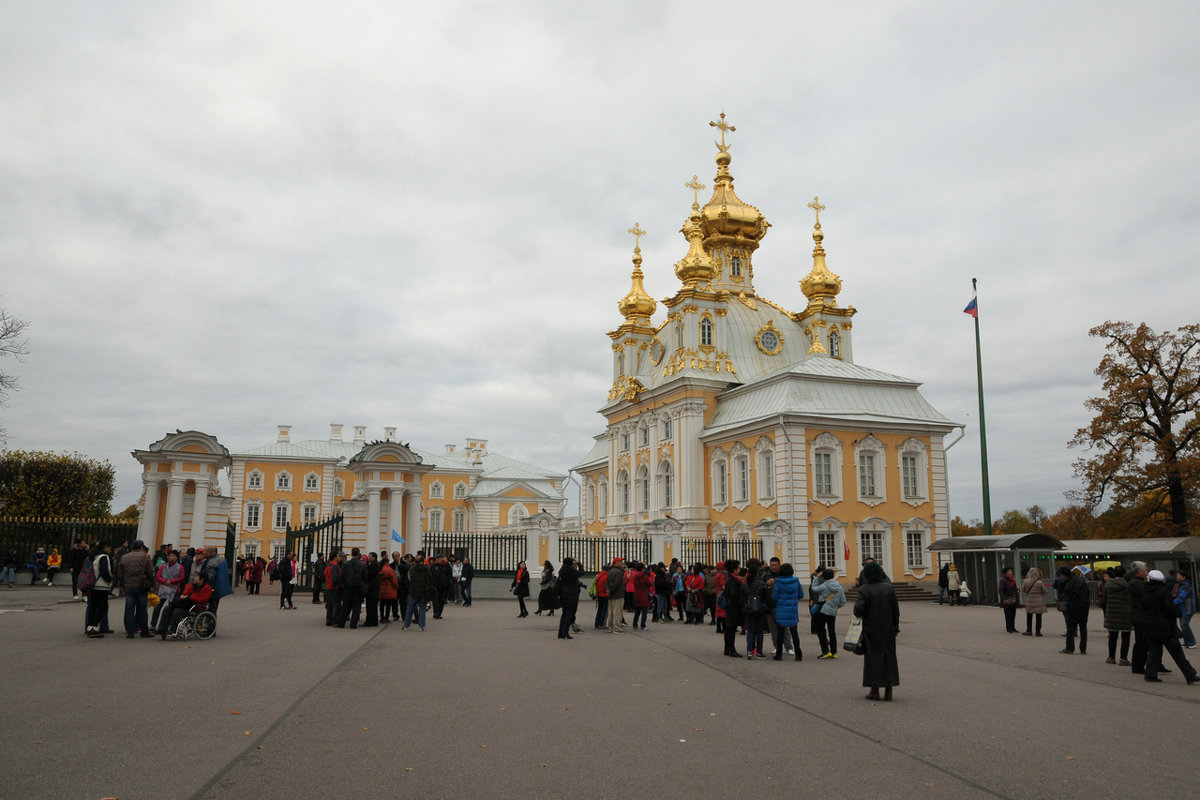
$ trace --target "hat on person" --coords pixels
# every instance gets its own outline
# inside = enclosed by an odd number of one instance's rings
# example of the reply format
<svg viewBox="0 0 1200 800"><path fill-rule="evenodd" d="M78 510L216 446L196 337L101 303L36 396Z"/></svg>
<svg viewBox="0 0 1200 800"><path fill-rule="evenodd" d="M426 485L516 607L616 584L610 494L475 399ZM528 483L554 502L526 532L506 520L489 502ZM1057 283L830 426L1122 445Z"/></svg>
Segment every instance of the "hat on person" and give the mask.
<svg viewBox="0 0 1200 800"><path fill-rule="evenodd" d="M137 540L133 542L132 549L136 551L139 550L146 549L145 543L141 540Z"/></svg>
<svg viewBox="0 0 1200 800"><path fill-rule="evenodd" d="M1152 582L1165 582L1165 577L1163 572L1159 570L1151 570L1148 575L1148 580Z"/></svg>

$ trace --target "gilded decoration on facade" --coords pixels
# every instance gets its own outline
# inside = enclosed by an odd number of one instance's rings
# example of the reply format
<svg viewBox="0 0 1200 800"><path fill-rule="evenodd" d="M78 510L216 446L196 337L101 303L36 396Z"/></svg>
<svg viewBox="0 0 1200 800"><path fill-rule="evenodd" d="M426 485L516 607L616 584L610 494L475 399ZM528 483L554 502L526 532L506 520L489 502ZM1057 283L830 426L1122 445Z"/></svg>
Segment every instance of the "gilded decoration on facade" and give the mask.
<svg viewBox="0 0 1200 800"><path fill-rule="evenodd" d="M757 305L755 301L755 297L747 295L743 290L737 294L737 299L752 310L757 310Z"/></svg>
<svg viewBox="0 0 1200 800"><path fill-rule="evenodd" d="M736 375L736 369L725 351L715 350L709 353L689 348L683 348L672 355L662 373L663 377L668 377L688 368L699 370L717 372L726 372L732 375Z"/></svg>
<svg viewBox="0 0 1200 800"><path fill-rule="evenodd" d="M783 349L784 339L782 334L774 325L773 320L769 320L755 335L755 341L760 351L769 356L777 355Z"/></svg>
<svg viewBox="0 0 1200 800"><path fill-rule="evenodd" d="M647 389L641 382L629 375L621 375L614 383L608 395L608 400L615 400L620 399L632 403L636 403L639 395Z"/></svg>

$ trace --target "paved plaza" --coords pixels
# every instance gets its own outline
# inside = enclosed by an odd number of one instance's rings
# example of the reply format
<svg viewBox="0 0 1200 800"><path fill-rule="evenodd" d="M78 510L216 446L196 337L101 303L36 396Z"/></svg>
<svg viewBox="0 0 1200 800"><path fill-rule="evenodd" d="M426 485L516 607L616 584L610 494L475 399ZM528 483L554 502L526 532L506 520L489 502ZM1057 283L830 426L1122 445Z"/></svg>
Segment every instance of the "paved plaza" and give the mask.
<svg viewBox="0 0 1200 800"><path fill-rule="evenodd" d="M1155 685L1105 662L1105 643L1098 612L1092 613L1089 655L1061 656L1063 622L1057 613L1046 614L1046 638L1005 635L1000 609L904 602L899 652L901 683L893 703L865 701L857 657L818 662L815 636L802 634L803 663L727 659L713 627L651 624L648 631L614 636L591 628L592 602L581 604L583 632L571 642L555 638L557 618L516 619L516 601L481 600L468 609L452 606L424 632L391 626L357 630L325 628L323 609L301 595L298 611L280 612L277 597L236 594L222 602L218 635L208 642L126 639L121 632L122 599L114 599L112 621L119 634L92 641L82 635L82 604L67 601L69 589L0 588L0 693L4 748L0 798L162 800L166 798L508 798L669 796L733 791L740 795L966 798L985 797L1194 796L1200 687L1187 687L1176 670Z"/></svg>

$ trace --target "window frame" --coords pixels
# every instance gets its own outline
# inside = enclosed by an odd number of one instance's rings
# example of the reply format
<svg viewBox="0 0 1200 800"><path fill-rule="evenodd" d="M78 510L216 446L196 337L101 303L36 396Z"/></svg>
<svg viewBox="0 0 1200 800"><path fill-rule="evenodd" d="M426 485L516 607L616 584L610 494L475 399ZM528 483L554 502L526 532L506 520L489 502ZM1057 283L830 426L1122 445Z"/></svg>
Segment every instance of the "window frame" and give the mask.
<svg viewBox="0 0 1200 800"><path fill-rule="evenodd" d="M812 440L809 450L810 469L812 474L810 493L813 501L830 507L844 499L843 472L843 443L830 432L822 432ZM827 454L829 458L829 473L830 485L828 494L819 490L816 471L819 454Z"/></svg>
<svg viewBox="0 0 1200 800"><path fill-rule="evenodd" d="M855 481L858 501L873 507L885 502L887 498L886 478L887 474L886 446L873 434L869 434L855 444ZM869 464L870 470L864 469Z"/></svg>
<svg viewBox="0 0 1200 800"><path fill-rule="evenodd" d="M276 473L274 483L275 491L292 491L293 482L291 473L285 470Z"/></svg>

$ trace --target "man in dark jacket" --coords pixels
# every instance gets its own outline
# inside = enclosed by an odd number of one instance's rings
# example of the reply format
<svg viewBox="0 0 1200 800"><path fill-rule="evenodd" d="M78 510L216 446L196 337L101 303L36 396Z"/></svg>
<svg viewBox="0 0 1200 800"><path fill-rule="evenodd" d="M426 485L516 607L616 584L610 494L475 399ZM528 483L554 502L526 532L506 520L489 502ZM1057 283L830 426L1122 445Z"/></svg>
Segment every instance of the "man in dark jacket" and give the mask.
<svg viewBox="0 0 1200 800"><path fill-rule="evenodd" d="M339 612L342 592L342 565L344 561L344 554L335 551L331 553L330 558L324 570L326 622L326 626L332 626L336 625Z"/></svg>
<svg viewBox="0 0 1200 800"><path fill-rule="evenodd" d="M451 568L445 557L441 557L436 560L431 572L433 591L432 604L433 602L434 619L440 619L449 594L452 576Z"/></svg>
<svg viewBox="0 0 1200 800"><path fill-rule="evenodd" d="M942 565L938 575L939 597L938 604L942 605L949 586L949 562Z"/></svg>
<svg viewBox="0 0 1200 800"><path fill-rule="evenodd" d="M1160 570L1151 570L1148 575L1143 594L1143 628L1148 644L1148 651L1145 669L1145 682L1162 682L1158 675L1162 670L1162 656L1164 648L1168 651L1183 674L1188 685L1197 683L1197 672L1184 655L1178 639L1183 635L1176 625L1177 613L1171 594L1165 583L1165 576Z"/></svg>
<svg viewBox="0 0 1200 800"><path fill-rule="evenodd" d="M367 587L366 567L362 559L359 548L355 547L351 551L351 557L342 565L343 594L336 627L345 628L349 619L351 629L357 629L363 601Z"/></svg>
<svg viewBox="0 0 1200 800"><path fill-rule="evenodd" d="M366 593L366 618L363 627L378 627L378 613L380 590L380 578L381 566L376 553L370 552L367 557L366 568L366 578L367 582Z"/></svg>
<svg viewBox="0 0 1200 800"><path fill-rule="evenodd" d="M1075 639L1077 631L1079 638L1079 654L1086 654L1087 644L1087 624L1090 607L1090 598L1088 586L1081 573L1076 571L1071 574L1064 587L1065 603L1064 613L1067 623L1067 646L1059 652L1072 655L1075 651Z"/></svg>
<svg viewBox="0 0 1200 800"><path fill-rule="evenodd" d="M622 627L624 623L623 614L623 604L625 593L625 567L623 558L617 557L607 571L608 611L608 629L610 633L623 633Z"/></svg>
<svg viewBox="0 0 1200 800"><path fill-rule="evenodd" d="M154 584L154 570L148 550L142 541L138 540L134 544L133 548L120 559L117 565L117 582L125 587L125 602L124 624L127 638L134 638L138 630L143 638L153 638L149 629L147 607L147 596Z"/></svg>
<svg viewBox="0 0 1200 800"><path fill-rule="evenodd" d="M285 557L277 562L276 577L280 582L280 609L295 609L292 603L293 589L293 553L288 553Z"/></svg>
<svg viewBox="0 0 1200 800"><path fill-rule="evenodd" d="M426 563L423 551L418 551L417 556L409 566L407 575L408 579L408 605L404 618L403 629L407 630L413 621L417 621L420 629L424 631L426 620L426 598L432 587L432 577L430 569Z"/></svg>
<svg viewBox="0 0 1200 800"><path fill-rule="evenodd" d="M1149 571L1146 562L1135 561L1130 564L1129 572L1130 576L1127 578L1131 621L1133 627L1134 639L1131 656L1131 670L1133 674L1145 674L1148 644L1144 627L1145 616L1144 607L1145 581Z"/></svg>
<svg viewBox="0 0 1200 800"><path fill-rule="evenodd" d="M559 626L558 639L574 639L570 634L576 615L580 595L581 585L579 580L580 574L574 563L574 559L568 556L564 560L558 578L559 598L561 602L562 610Z"/></svg>
<svg viewBox="0 0 1200 800"><path fill-rule="evenodd" d="M86 542L77 539L70 553L68 561L71 574L72 588L72 593L73 599L85 599L78 591L78 578L88 557L88 548Z"/></svg>
<svg viewBox="0 0 1200 800"><path fill-rule="evenodd" d="M468 607L472 604L471 593L471 589L475 571L468 556L464 556L462 564L461 581L460 588L463 599L463 607Z"/></svg>

